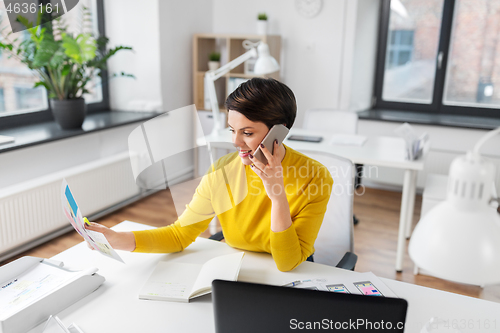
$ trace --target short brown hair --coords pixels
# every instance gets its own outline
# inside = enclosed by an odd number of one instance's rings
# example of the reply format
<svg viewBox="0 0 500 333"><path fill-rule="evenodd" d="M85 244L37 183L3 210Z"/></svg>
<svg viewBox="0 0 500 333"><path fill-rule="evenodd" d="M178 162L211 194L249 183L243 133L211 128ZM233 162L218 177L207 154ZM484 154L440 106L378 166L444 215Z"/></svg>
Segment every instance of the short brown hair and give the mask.
<svg viewBox="0 0 500 333"><path fill-rule="evenodd" d="M226 100L225 105L226 109L239 112L253 122L263 122L269 129L274 125L279 124L283 124L290 129L295 121L297 108L294 94L288 86L272 78L252 78L239 86L236 90L231 93Z"/></svg>

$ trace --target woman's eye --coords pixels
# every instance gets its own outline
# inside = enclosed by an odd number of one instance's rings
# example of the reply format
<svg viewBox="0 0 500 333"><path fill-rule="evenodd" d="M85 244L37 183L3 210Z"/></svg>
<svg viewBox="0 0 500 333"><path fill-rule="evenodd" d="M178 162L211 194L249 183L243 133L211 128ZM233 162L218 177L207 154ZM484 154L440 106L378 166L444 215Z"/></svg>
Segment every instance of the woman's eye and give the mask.
<svg viewBox="0 0 500 333"><path fill-rule="evenodd" d="M250 136L254 133L244 133L244 135L249 136Z"/></svg>
<svg viewBox="0 0 500 333"><path fill-rule="evenodd" d="M233 133L234 133L234 130L233 129L229 129L230 132Z"/></svg>

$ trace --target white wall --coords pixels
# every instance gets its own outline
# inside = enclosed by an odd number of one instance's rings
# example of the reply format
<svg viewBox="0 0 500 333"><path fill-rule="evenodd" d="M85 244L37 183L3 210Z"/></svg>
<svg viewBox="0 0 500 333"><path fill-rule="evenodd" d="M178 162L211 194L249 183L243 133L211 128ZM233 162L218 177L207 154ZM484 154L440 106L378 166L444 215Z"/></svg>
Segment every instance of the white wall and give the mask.
<svg viewBox="0 0 500 333"><path fill-rule="evenodd" d="M110 101L112 110L122 110L129 109L129 101L162 101L162 111L171 111L192 104L192 34L202 32L210 32L212 28L212 2L205 0L188 0L184 1L170 0L153 0L141 1L140 7L134 0L105 1L106 33L110 39L110 45L125 45L134 47L134 53L123 51L115 56L109 63L110 72L124 70L135 75L137 79L120 78L110 81ZM165 138L175 137L177 140L166 140L165 144L174 144L179 148L187 150L193 147L192 119L190 113L173 115L170 119L174 122L173 131L165 134ZM184 160L178 161L188 168L192 160Z"/></svg>
<svg viewBox="0 0 500 333"><path fill-rule="evenodd" d="M350 2L357 3L355 14L356 16L352 34L354 35L354 44L352 50L346 49L344 60L352 59L352 63L348 66L352 69L350 82L344 82L343 86L350 87L341 97L342 101L346 101L347 107L343 102L340 109L349 110L362 110L370 108L373 91L376 63L376 51L378 44L378 34L379 12L380 2L377 0L359 0Z"/></svg>
<svg viewBox="0 0 500 333"><path fill-rule="evenodd" d="M193 34L203 32L210 32L212 27L212 0L186 0L182 1L172 0L166 1L162 0L159 5L160 25L160 53L161 57L159 74L161 75L163 105L166 112L193 104L193 77L192 38ZM174 144L185 150L194 148L194 121L190 112L183 114L177 114L171 119L179 125L175 127L176 133L172 134L177 140L165 144ZM186 167L193 166L193 159L179 161Z"/></svg>
<svg viewBox="0 0 500 333"><path fill-rule="evenodd" d="M160 71L162 86L162 94L164 101L164 106L165 110L171 110L193 104L193 72L192 43L193 33L212 32L212 14L213 8L211 0L186 0L182 1L172 0L161 0L159 8L160 12L160 43L161 65Z"/></svg>
<svg viewBox="0 0 500 333"><path fill-rule="evenodd" d="M269 20L269 33L281 35L284 54L282 61L283 68L282 75L282 81L294 91L298 106L298 114L295 126L301 126L303 119L303 113L307 108L337 106L339 102L341 65L344 22L344 15L347 0L323 0L323 8L319 15L311 19L304 18L296 11L294 1L272 0L213 0L213 33L227 33L256 34L256 20L258 12L266 12Z"/></svg>
<svg viewBox="0 0 500 333"><path fill-rule="evenodd" d="M131 101L153 101L161 103L162 99L161 91L160 64L160 28L159 5L158 0L147 0L141 1L139 6L137 0L114 0L112 1L104 1L105 23L106 34L109 39L108 49L120 45L133 47L133 51L122 50L113 56L108 63L109 74L124 72L136 76L135 80L131 78L114 78L110 80L110 105L112 110L127 110Z"/></svg>

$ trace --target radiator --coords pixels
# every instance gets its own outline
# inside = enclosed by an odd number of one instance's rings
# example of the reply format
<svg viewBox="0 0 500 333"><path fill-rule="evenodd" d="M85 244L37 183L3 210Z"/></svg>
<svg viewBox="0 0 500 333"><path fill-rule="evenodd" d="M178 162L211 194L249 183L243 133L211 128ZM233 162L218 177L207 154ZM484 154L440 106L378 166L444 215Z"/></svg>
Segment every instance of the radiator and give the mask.
<svg viewBox="0 0 500 333"><path fill-rule="evenodd" d="M128 152L120 154L48 175L0 190L0 261L12 254L12 250L21 247L25 249L33 246L36 240L48 235L57 236L57 231L70 225L62 212L61 197L61 184L63 177L67 180L84 216L91 216L110 207L140 194L140 190L135 184L132 174Z"/></svg>

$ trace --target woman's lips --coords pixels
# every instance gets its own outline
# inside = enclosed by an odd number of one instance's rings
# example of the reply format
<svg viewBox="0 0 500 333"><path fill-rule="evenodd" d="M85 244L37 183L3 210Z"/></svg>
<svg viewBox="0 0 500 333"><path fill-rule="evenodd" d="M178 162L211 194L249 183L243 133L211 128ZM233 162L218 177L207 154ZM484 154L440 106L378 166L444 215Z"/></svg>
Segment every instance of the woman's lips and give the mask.
<svg viewBox="0 0 500 333"><path fill-rule="evenodd" d="M248 151L240 151L239 154L240 157L247 157L251 152L251 150L246 150Z"/></svg>

